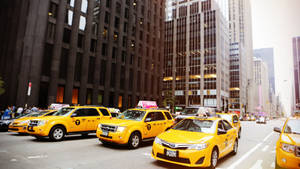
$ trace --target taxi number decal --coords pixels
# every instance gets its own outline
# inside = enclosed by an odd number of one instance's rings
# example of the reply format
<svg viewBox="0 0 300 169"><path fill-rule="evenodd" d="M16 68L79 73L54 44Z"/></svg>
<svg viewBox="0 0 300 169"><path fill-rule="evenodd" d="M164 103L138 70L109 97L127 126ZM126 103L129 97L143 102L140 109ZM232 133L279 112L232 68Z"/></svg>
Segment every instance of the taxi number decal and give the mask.
<svg viewBox="0 0 300 169"><path fill-rule="evenodd" d="M148 131L149 130L151 130L151 125L149 123L147 126Z"/></svg>
<svg viewBox="0 0 300 169"><path fill-rule="evenodd" d="M80 125L80 120L76 120L75 123L76 125Z"/></svg>

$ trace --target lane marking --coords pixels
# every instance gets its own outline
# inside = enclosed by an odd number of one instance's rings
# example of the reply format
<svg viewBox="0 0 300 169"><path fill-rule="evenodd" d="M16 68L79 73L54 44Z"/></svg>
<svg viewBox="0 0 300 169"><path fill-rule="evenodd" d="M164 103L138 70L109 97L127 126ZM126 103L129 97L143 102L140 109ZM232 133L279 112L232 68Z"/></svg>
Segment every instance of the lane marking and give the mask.
<svg viewBox="0 0 300 169"><path fill-rule="evenodd" d="M6 150L0 150L0 153L6 153L8 151Z"/></svg>
<svg viewBox="0 0 300 169"><path fill-rule="evenodd" d="M268 149L269 145L267 145L261 150L264 152Z"/></svg>
<svg viewBox="0 0 300 169"><path fill-rule="evenodd" d="M38 155L34 156L29 156L26 158L30 159L34 159L45 158L49 157L46 155Z"/></svg>
<svg viewBox="0 0 300 169"><path fill-rule="evenodd" d="M271 168L275 168L275 163L274 161L271 165Z"/></svg>
<svg viewBox="0 0 300 169"><path fill-rule="evenodd" d="M148 158L152 158L150 153L144 153L142 154Z"/></svg>
<svg viewBox="0 0 300 169"><path fill-rule="evenodd" d="M18 160L14 159L9 160L12 162L16 162Z"/></svg>
<svg viewBox="0 0 300 169"><path fill-rule="evenodd" d="M264 160L257 160L256 163L249 169L262 169L262 165L261 165L263 161Z"/></svg>
<svg viewBox="0 0 300 169"><path fill-rule="evenodd" d="M261 143L264 143L273 133L273 132L271 133L263 139L263 142L258 144L249 151L236 161L227 168L229 169L233 169L238 165L249 156L257 149L263 144Z"/></svg>

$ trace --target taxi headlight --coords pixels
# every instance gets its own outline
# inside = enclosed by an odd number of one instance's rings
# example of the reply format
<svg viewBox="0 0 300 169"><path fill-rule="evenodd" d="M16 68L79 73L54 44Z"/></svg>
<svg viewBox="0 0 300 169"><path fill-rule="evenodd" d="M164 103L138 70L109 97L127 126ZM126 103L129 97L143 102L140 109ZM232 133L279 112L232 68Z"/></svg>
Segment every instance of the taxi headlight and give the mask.
<svg viewBox="0 0 300 169"><path fill-rule="evenodd" d="M204 143L200 144L193 144L189 147L187 148L189 149L196 150L200 150L204 149L208 147L208 144Z"/></svg>
<svg viewBox="0 0 300 169"><path fill-rule="evenodd" d="M23 120L25 121L21 121L19 124L21 125L29 123L29 120Z"/></svg>
<svg viewBox="0 0 300 169"><path fill-rule="evenodd" d="M98 128L101 129L102 125L103 124L98 124Z"/></svg>
<svg viewBox="0 0 300 169"><path fill-rule="evenodd" d="M123 126L122 126L118 126L117 128L117 132L122 132L127 128Z"/></svg>
<svg viewBox="0 0 300 169"><path fill-rule="evenodd" d="M42 120L38 122L38 126L42 126L46 124L48 122L46 120Z"/></svg>
<svg viewBox="0 0 300 169"><path fill-rule="evenodd" d="M156 136L154 142L158 144L162 145L162 140L157 137Z"/></svg>
<svg viewBox="0 0 300 169"><path fill-rule="evenodd" d="M281 146L281 149L285 151L290 153L294 153L295 151L295 146L293 145L288 144L284 143L281 143L280 148Z"/></svg>

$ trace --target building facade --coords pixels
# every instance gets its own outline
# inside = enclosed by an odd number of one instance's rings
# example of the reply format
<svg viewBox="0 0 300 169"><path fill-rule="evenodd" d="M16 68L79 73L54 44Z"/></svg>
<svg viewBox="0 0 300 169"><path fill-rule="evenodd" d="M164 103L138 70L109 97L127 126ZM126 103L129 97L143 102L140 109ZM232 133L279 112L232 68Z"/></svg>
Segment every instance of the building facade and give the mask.
<svg viewBox="0 0 300 169"><path fill-rule="evenodd" d="M263 60L259 58L255 58L254 61L254 81L255 83L254 98L257 98L255 102L255 114L257 115L261 115L270 116L270 108L271 110L269 95L269 88L268 69L266 63L262 61Z"/></svg>
<svg viewBox="0 0 300 169"><path fill-rule="evenodd" d="M1 25L2 32L8 32L1 42L12 42L0 47L1 70L0 74L6 83L6 93L0 97L2 105L35 106L44 107L52 103L85 104L98 104L106 106L118 107L123 109L135 106L138 100L143 99L159 101L161 93L162 70L164 37L165 2L161 0L60 0L38 0L34 1L26 0L19 2L5 0L1 2L1 19L9 23Z"/></svg>
<svg viewBox="0 0 300 169"><path fill-rule="evenodd" d="M294 76L293 93L294 97L293 102L294 100L294 108L291 110L294 110L294 112L300 112L300 77L300 37L294 37L293 40L293 57L294 65L293 63Z"/></svg>
<svg viewBox="0 0 300 169"><path fill-rule="evenodd" d="M178 106L190 106L194 105L212 107L224 110L228 109L229 89L229 46L228 23L228 5L226 1L220 0L192 0L188 1L184 0L168 0L166 11L165 34L164 70L163 87L163 94L166 98L166 93L171 93L175 98L175 104Z"/></svg>

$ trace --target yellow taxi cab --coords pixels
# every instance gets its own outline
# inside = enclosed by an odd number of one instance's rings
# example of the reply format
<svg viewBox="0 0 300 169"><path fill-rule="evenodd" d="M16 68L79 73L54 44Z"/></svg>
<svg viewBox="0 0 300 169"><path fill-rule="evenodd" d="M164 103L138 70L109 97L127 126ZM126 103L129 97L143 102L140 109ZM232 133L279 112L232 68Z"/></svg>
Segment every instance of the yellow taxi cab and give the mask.
<svg viewBox="0 0 300 169"><path fill-rule="evenodd" d="M292 117L287 119L282 129L282 130L276 126L273 130L281 134L280 135L279 138L276 144L276 169L279 168L299 169L300 167L300 117Z"/></svg>
<svg viewBox="0 0 300 169"><path fill-rule="evenodd" d="M191 117L183 120L178 123L173 127L167 131L157 136L153 144L152 151L152 157L157 160L190 167L208 167L215 168L217 165L219 159L231 153L236 155L238 148L238 138L237 131L227 120L215 117L210 117L206 118L200 117Z"/></svg>
<svg viewBox="0 0 300 169"><path fill-rule="evenodd" d="M39 112L28 113L30 114L25 115L20 118L15 119L9 126L9 131L14 132L23 133L27 133L27 127L30 120L35 118L38 117L50 116L56 112L56 110L43 110Z"/></svg>
<svg viewBox="0 0 300 169"><path fill-rule="evenodd" d="M143 141L147 141L152 140L159 134L170 128L174 124L174 120L169 111L167 110L155 108L135 108L133 109L129 109L120 114L119 116L111 120L101 121L97 129L96 135L103 144L111 143L122 144L127 144L131 148L138 148L142 140Z"/></svg>
<svg viewBox="0 0 300 169"><path fill-rule="evenodd" d="M238 138L242 137L241 136L241 131L242 129L240 121L237 114L231 113L216 113L218 117L222 118L226 120L231 123L231 125L237 129L238 133Z"/></svg>
<svg viewBox="0 0 300 169"><path fill-rule="evenodd" d="M81 134L85 136L89 133L95 132L100 121L104 119L110 119L111 117L109 110L107 108L99 106L75 106L73 107L68 107L62 108L55 113L51 116L36 118L31 120L27 128L27 132L31 135L36 137L38 139L48 136L52 141L60 141L64 139L65 135L69 134Z"/></svg>

